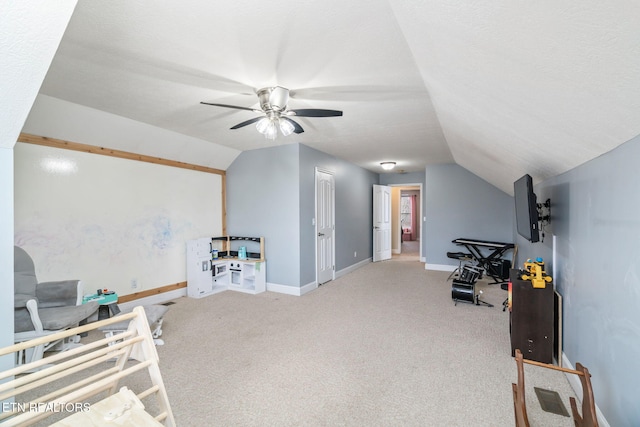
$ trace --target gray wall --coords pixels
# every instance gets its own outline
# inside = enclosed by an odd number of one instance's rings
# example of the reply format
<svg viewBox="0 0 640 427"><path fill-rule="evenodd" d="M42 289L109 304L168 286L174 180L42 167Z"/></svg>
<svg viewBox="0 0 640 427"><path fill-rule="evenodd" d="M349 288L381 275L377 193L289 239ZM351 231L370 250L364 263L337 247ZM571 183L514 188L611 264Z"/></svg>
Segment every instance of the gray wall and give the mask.
<svg viewBox="0 0 640 427"><path fill-rule="evenodd" d="M411 184L417 184L422 183L424 186L425 180L425 174L421 172L415 172L411 173L384 173L379 175L380 185L388 185Z"/></svg>
<svg viewBox="0 0 640 427"><path fill-rule="evenodd" d="M300 145L300 200L301 226L300 230L301 240L301 285L315 281L315 229L311 221L315 216L315 167L328 170L334 174L335 188L335 270L339 271L352 265L372 257L372 230L373 184L378 184L378 175L350 163L304 145ZM357 257L353 256L356 251Z"/></svg>
<svg viewBox="0 0 640 427"><path fill-rule="evenodd" d="M242 152L227 170L227 232L231 235L265 237L265 255L267 263L267 282L290 286L300 287L300 252L299 248L300 236L300 202L299 163L298 159L299 147L298 143Z"/></svg>
<svg viewBox="0 0 640 427"><path fill-rule="evenodd" d="M243 152L227 170L227 229L229 234L265 235L267 267L267 283L299 287L315 282L315 227L312 222L315 217L315 171L317 167L333 173L335 178L336 272L372 257L372 186L378 182L378 175L347 162L301 144L290 144L281 146ZM357 257L352 256L357 251Z"/></svg>
<svg viewBox="0 0 640 427"><path fill-rule="evenodd" d="M426 169L424 199L425 200L424 215L426 219L423 232L426 263L432 265L458 265L446 256L446 251L458 251L462 248L450 242L457 238L467 238L503 242L513 242L514 202L512 197L463 168L454 164L428 166Z"/></svg>
<svg viewBox="0 0 640 427"><path fill-rule="evenodd" d="M638 188L640 173L637 162L640 157L640 135L609 153L534 187L539 201L551 198L551 223L544 243L520 242L524 257L543 256L549 264L547 269L552 272L558 290L563 297L564 353L573 365L579 361L591 371L596 403L611 426L640 426L640 361L640 192ZM553 253L553 234L555 238L556 265L551 264Z"/></svg>

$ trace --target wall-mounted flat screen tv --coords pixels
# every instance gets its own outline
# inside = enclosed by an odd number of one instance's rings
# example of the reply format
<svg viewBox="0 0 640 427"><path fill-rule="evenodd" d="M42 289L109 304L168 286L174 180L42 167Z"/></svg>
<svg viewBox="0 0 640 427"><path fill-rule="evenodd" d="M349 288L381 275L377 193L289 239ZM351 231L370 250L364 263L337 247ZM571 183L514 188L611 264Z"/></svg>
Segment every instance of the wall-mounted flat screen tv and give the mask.
<svg viewBox="0 0 640 427"><path fill-rule="evenodd" d="M527 174L514 182L514 193L517 230L520 235L531 242L539 242L539 222L536 196L533 190L532 177Z"/></svg>

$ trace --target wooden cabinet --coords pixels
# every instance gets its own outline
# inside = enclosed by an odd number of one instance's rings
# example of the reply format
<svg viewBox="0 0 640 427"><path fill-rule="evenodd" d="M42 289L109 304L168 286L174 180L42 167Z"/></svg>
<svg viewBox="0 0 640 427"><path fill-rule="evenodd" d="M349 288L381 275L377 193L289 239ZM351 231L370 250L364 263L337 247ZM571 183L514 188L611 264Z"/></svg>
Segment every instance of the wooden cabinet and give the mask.
<svg viewBox="0 0 640 427"><path fill-rule="evenodd" d="M554 332L554 291L552 283L547 283L544 288L533 288L531 281L520 280L520 271L516 269L510 269L510 297L511 301L510 312L510 332L512 356L515 356L515 350L520 349L525 359L551 364L553 360Z"/></svg>
<svg viewBox="0 0 640 427"><path fill-rule="evenodd" d="M228 236L223 238L219 237L195 239L187 242L187 295L196 299L227 290L232 290L254 294L266 291L266 262L264 258L264 238L249 238ZM253 242L260 247L247 249L248 259L238 259L238 250L232 250L231 240L245 242ZM217 244L223 242L223 248L218 249ZM215 259L213 253L218 253Z"/></svg>

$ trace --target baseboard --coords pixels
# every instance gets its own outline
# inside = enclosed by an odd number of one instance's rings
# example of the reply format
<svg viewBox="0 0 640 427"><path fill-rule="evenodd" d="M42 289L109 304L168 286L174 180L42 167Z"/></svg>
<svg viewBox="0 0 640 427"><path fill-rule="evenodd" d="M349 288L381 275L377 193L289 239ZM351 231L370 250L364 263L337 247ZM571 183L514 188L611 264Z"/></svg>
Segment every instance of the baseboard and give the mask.
<svg viewBox="0 0 640 427"><path fill-rule="evenodd" d="M582 402L583 393L581 383L577 375L565 373L565 375L579 402ZM603 414L600 410L597 404L597 395L594 391L594 395L596 396L596 411L598 423L600 427L610 427L610 425L605 418ZM575 368L564 352L562 354L562 366L571 370L575 370ZM580 409L581 407L579 404L578 406Z"/></svg>
<svg viewBox="0 0 640 427"><path fill-rule="evenodd" d="M306 285L303 285L300 289L300 296L304 295L318 288L319 284L315 281L312 282Z"/></svg>
<svg viewBox="0 0 640 427"><path fill-rule="evenodd" d="M446 271L450 272L454 271L457 267L458 266L452 265L433 264L429 264L425 263L425 269L427 270Z"/></svg>
<svg viewBox="0 0 640 427"><path fill-rule="evenodd" d="M301 291L299 287L266 282L266 291L284 294L288 295L299 296L301 295Z"/></svg>
<svg viewBox="0 0 640 427"><path fill-rule="evenodd" d="M273 283L267 283L267 291L297 296L302 296L318 288L318 283L314 281L300 287L290 286ZM360 268L372 262L372 258L368 258L357 263L336 272L334 279L336 279Z"/></svg>
<svg viewBox="0 0 640 427"><path fill-rule="evenodd" d="M372 262L372 258L368 258L366 259L361 261L345 268L340 270L335 273L335 277L336 279L354 271Z"/></svg>
<svg viewBox="0 0 640 427"><path fill-rule="evenodd" d="M141 299L159 294L168 293L175 290L180 289L187 289L187 281L173 284L150 289L149 289L131 294L119 295L118 300L119 304Z"/></svg>
<svg viewBox="0 0 640 427"><path fill-rule="evenodd" d="M161 293L157 293L153 295L143 297L132 300L127 301L123 303L118 303L119 308L122 310L128 310L140 305L148 305L161 304L178 298L187 296L187 288L181 288L170 291Z"/></svg>

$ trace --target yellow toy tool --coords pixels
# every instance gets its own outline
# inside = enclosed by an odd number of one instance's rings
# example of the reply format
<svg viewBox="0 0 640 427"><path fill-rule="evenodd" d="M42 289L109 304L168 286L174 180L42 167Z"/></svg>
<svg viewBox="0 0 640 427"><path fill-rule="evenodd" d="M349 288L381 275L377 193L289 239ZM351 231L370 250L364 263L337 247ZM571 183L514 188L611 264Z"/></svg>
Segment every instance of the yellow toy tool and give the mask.
<svg viewBox="0 0 640 427"><path fill-rule="evenodd" d="M547 283L552 282L552 277L547 275L543 269L544 265L542 258L537 258L535 262L529 259L524 264L524 269L528 274L522 274L521 278L524 280L530 280L534 288L545 288Z"/></svg>

